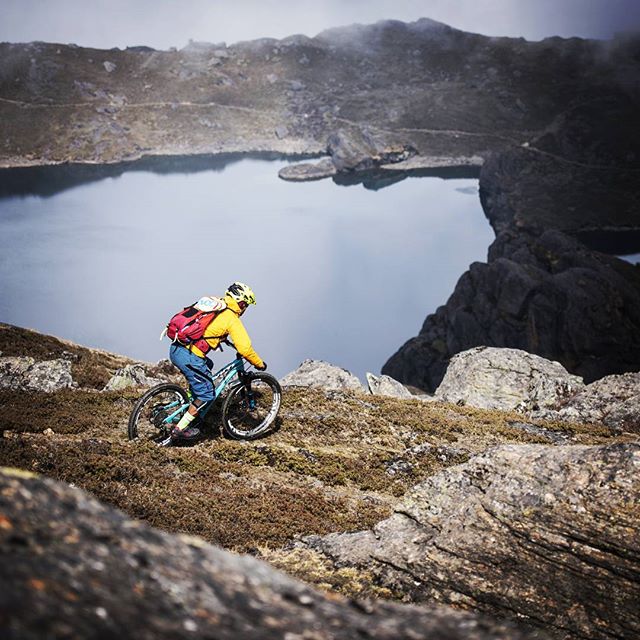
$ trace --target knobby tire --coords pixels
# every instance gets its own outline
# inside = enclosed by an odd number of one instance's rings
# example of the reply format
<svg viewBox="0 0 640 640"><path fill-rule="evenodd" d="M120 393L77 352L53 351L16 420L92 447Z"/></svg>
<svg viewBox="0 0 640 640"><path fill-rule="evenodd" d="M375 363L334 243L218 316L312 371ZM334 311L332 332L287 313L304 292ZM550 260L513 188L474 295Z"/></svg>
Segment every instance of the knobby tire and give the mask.
<svg viewBox="0 0 640 640"><path fill-rule="evenodd" d="M128 426L128 434L129 440L139 439L144 440L149 440L159 443L166 439L169 434L169 428L161 422L172 412L176 410L177 406L165 411L161 408L172 401L179 401L181 405L189 401L186 391L178 385L170 383L164 383L154 387L146 392L137 402L130 416Z"/></svg>

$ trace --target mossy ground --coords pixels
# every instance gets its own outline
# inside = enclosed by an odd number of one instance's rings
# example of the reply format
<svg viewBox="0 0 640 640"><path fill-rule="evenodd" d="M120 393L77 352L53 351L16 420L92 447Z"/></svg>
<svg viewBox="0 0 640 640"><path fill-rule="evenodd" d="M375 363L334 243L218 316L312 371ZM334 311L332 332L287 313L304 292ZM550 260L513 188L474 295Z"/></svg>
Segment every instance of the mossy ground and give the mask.
<svg viewBox="0 0 640 640"><path fill-rule="evenodd" d="M206 419L205 437L193 446L160 448L152 444L127 441L127 421L134 404L144 390L105 393L96 391L126 359L62 342L54 338L0 325L0 348L4 355L31 355L38 359L58 358L64 350L72 354L89 389L44 393L0 391L0 465L22 468L75 484L127 513L168 531L196 534L232 550L257 553L277 565L322 586L330 585L351 595L393 596L377 590L366 576L336 573L315 559L277 550L302 535L366 529L390 514L399 497L424 478L501 443L548 442L544 435L534 435L517 427L522 415L413 400L399 400L362 394L285 388L277 431L260 440L248 442L229 440L220 434L220 410L217 406ZM615 439L605 428L557 423L541 423L545 428L565 432L575 443L601 443Z"/></svg>
<svg viewBox="0 0 640 640"><path fill-rule="evenodd" d="M278 549L264 548L260 550L262 558L277 568L284 571L325 591L337 591L346 596L354 599L377 598L403 600L403 594L394 592L388 588L378 585L373 573L353 567L339 567L329 561L327 557L322 555L311 549L300 548L286 549Z"/></svg>

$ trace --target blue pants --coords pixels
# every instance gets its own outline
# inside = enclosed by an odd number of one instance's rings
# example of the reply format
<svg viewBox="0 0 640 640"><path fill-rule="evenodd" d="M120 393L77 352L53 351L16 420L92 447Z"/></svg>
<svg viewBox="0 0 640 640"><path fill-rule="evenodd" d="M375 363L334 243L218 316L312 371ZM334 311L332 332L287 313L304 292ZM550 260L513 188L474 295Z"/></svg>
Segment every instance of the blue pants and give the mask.
<svg viewBox="0 0 640 640"><path fill-rule="evenodd" d="M205 403L214 399L214 389L209 370L206 363L205 359L194 354L187 348L176 344L172 344L169 351L169 357L171 361L183 374L186 377L194 397Z"/></svg>

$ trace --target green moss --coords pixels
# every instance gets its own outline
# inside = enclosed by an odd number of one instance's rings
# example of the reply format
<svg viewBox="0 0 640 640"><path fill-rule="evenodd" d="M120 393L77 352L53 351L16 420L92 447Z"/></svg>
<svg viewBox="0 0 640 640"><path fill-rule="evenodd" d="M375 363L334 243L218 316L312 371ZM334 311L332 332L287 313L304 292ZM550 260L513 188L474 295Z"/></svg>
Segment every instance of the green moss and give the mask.
<svg viewBox="0 0 640 640"><path fill-rule="evenodd" d="M314 585L326 591L338 592L347 597L360 599L365 598L374 598L397 599L399 594L394 594L390 589L377 585L374 576L369 572L348 567L336 568L322 556L311 550L298 548L286 551L261 548L259 552L260 557L276 567L298 578Z"/></svg>

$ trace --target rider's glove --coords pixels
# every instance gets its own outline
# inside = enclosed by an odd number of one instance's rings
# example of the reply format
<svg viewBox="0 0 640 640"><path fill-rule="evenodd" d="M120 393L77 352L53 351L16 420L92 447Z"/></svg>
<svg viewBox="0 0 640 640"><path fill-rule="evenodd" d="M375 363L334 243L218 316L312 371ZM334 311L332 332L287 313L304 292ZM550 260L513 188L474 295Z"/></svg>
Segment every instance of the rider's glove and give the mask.
<svg viewBox="0 0 640 640"><path fill-rule="evenodd" d="M256 366L256 370L257 369L261 371L265 371L267 369L267 365L266 362L263 361L263 362L262 366Z"/></svg>

